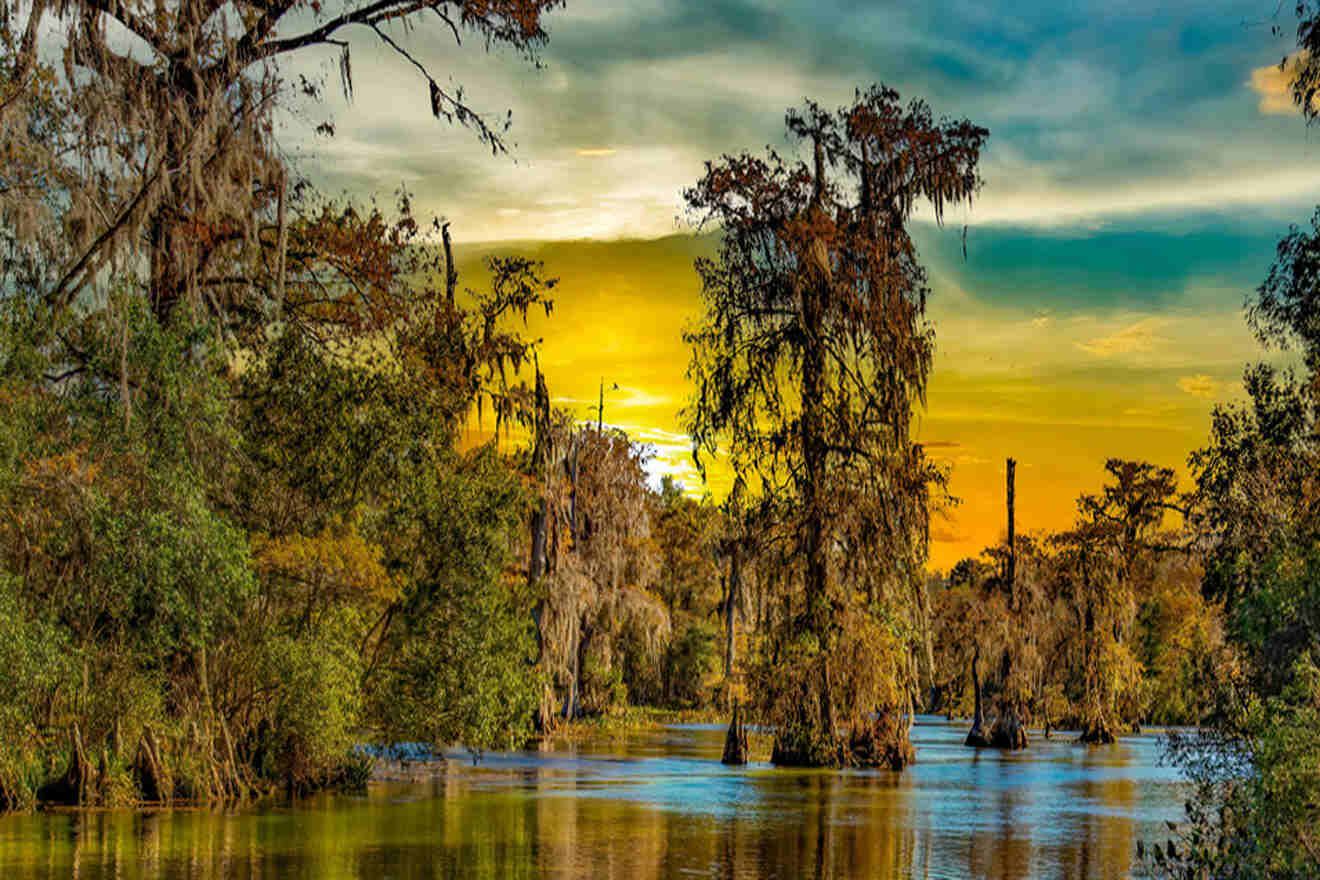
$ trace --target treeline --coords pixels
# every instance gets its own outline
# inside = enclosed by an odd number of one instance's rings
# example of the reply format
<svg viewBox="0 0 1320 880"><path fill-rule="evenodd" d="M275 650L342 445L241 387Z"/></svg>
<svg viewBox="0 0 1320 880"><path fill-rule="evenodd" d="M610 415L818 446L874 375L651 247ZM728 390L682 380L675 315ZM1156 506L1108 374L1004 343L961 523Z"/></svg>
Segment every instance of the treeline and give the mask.
<svg viewBox="0 0 1320 880"><path fill-rule="evenodd" d="M1084 741L1103 744L1144 725L1197 725L1214 714L1220 682L1237 673L1238 658L1226 641L1223 603L1203 593L1204 552L1182 520L1193 499L1179 493L1173 470L1112 458L1105 466L1107 480L1100 493L1080 496L1078 522L1068 531L1015 535L1011 553L1007 541L931 580L936 673L932 686L930 710L973 719L968 744L1024 747L1028 724L1049 736L1052 729L1081 730Z"/></svg>

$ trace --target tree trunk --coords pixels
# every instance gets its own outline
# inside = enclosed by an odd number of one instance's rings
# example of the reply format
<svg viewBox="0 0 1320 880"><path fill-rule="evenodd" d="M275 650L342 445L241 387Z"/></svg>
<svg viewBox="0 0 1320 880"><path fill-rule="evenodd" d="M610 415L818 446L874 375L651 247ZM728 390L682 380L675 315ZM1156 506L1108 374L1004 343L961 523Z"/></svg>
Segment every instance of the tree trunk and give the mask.
<svg viewBox="0 0 1320 880"><path fill-rule="evenodd" d="M848 763L853 766L865 768L882 767L897 771L903 769L916 759L910 736L910 722L899 712L890 710L880 712L872 719L865 719L854 726L848 741Z"/></svg>
<svg viewBox="0 0 1320 880"><path fill-rule="evenodd" d="M741 596L741 569L742 563L740 542L735 541L731 550L729 575L725 606L726 643L725 648L724 666L725 682L730 683L733 674L735 635L735 611Z"/></svg>
<svg viewBox="0 0 1320 880"><path fill-rule="evenodd" d="M1103 745L1115 743L1116 738L1103 717L1097 717L1086 724L1077 742L1090 745Z"/></svg>
<svg viewBox="0 0 1320 880"><path fill-rule="evenodd" d="M1115 738L1106 719L1100 687L1099 654L1096 635L1097 629L1093 603L1088 592L1084 621L1086 704L1086 716L1078 742L1088 744L1108 744L1114 742Z"/></svg>
<svg viewBox="0 0 1320 880"><path fill-rule="evenodd" d="M573 667L571 671L569 685L564 705L563 717L571 722L577 715L578 683L580 671L581 631L581 624L579 623L574 639L573 662Z"/></svg>
<svg viewBox="0 0 1320 880"><path fill-rule="evenodd" d="M813 266L805 251L800 261L804 272L799 279L803 330L800 443L803 462L802 499L805 516L805 572L804 593L806 612L802 625L823 649L819 659L821 670L818 693L805 695L815 707L803 706L794 725L777 730L775 751L776 763L813 765L834 762L840 746L834 726L834 703L828 671L828 632L829 628L827 540L823 497L826 460L824 412L825 351L822 336L824 321L823 301L827 266ZM817 196L811 210L818 210L823 193L824 171L823 147L817 138L815 146Z"/></svg>
<svg viewBox="0 0 1320 880"><path fill-rule="evenodd" d="M825 349L822 338L828 265L814 266L808 244L801 255L801 273L797 280L802 311L802 357L800 447L803 464L800 486L804 518L805 568L804 589L805 613L797 625L799 634L813 635L821 653L813 660L817 674L809 674L803 682L800 702L790 719L782 719L777 726L772 762L792 766L827 766L844 762L842 743L834 725L835 703L828 667L831 613L828 595L828 542L824 493L827 451L824 420ZM824 157L818 138L815 146L817 173L817 198L810 210L818 210L823 190Z"/></svg>
<svg viewBox="0 0 1320 880"><path fill-rule="evenodd" d="M735 698L733 702L733 712L730 726L727 733L722 759L722 763L728 765L743 765L747 763L748 749L748 742L746 732L742 722L739 703Z"/></svg>
<svg viewBox="0 0 1320 880"><path fill-rule="evenodd" d="M145 726L139 741L138 752L135 762L135 768L142 794L145 800L166 803L172 799L173 785L167 774L158 742L150 726Z"/></svg>
<svg viewBox="0 0 1320 880"><path fill-rule="evenodd" d="M1026 748L1028 744L1027 729L1020 710L1016 704L1011 702L1006 704L996 718L990 734L990 745L997 748L1013 750Z"/></svg>
<svg viewBox="0 0 1320 880"><path fill-rule="evenodd" d="M543 627L548 602L538 588L547 570L547 536L549 521L548 498L543 493L532 515L530 526L531 536L527 576L528 587L538 598L533 609L533 621L537 644L537 658L543 678L542 694L535 722L537 731L543 734L550 732L555 724L554 694L549 671L550 666ZM535 434L532 455L532 477L545 483L549 461L550 402L546 382L537 362L535 372ZM457 278L449 242L447 222L442 229L446 250L446 283L449 302L453 305L453 291Z"/></svg>
<svg viewBox="0 0 1320 880"><path fill-rule="evenodd" d="M990 743L984 728L983 697L979 670L980 648L976 644L971 664L975 703L973 725L966 738L965 745L975 747L988 747Z"/></svg>
<svg viewBox="0 0 1320 880"><path fill-rule="evenodd" d="M1024 714L1012 680L1014 644L1005 644L1001 661L1001 692L997 702L996 718L990 733L989 744L994 747L1013 750L1025 748L1028 744ZM1024 625L1021 616L1024 610L1016 585L1015 498L1015 459L1006 458L1007 557L1005 574L1009 615L1019 629Z"/></svg>
<svg viewBox="0 0 1320 880"><path fill-rule="evenodd" d="M1006 647L1003 653L1000 679L1005 685L998 701L995 721L991 729L989 740L992 747L1014 750L1026 748L1028 743L1024 713L1018 699L1010 690L1009 684L1012 674L1012 654Z"/></svg>
<svg viewBox="0 0 1320 880"><path fill-rule="evenodd" d="M531 546L527 577L528 587L534 587L545 572L548 505L547 498L541 497L533 512L530 528L531 532Z"/></svg>
<svg viewBox="0 0 1320 880"><path fill-rule="evenodd" d="M1006 459L1006 497L1007 519L1007 548L1008 552L1006 577L1009 593L1010 611L1018 612L1016 590L1015 506L1015 474L1016 462L1012 457Z"/></svg>

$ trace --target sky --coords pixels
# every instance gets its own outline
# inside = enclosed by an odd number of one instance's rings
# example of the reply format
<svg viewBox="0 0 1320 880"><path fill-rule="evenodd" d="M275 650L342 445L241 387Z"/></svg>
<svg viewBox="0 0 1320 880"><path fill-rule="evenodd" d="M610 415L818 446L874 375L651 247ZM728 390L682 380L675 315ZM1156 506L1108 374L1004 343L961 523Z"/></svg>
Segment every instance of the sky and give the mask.
<svg viewBox="0 0 1320 880"><path fill-rule="evenodd" d="M532 322L553 396L585 417L606 382L605 420L656 446L653 474L671 473L699 493L679 412L689 396L682 329L701 315L693 258L715 246L683 210L681 192L721 153L784 147L783 111L809 97L828 107L846 104L856 88L881 82L928 101L937 115L969 118L992 132L980 166L986 184L971 209L952 211L941 229L920 213L912 230L930 274L937 353L928 402L914 433L931 454L949 463L959 505L938 519L932 533L931 565L944 568L1002 537L1004 458L1017 458L1018 530L1063 528L1073 520L1078 493L1099 488L1108 456L1139 458L1185 471L1187 453L1205 442L1211 409L1240 395L1243 366L1264 356L1242 317L1243 299L1265 278L1277 241L1293 223L1307 223L1320 197L1316 136L1292 108L1278 64L1290 47L1291 10L1268 2L954 2L753 2L749 0L573 0L546 17L550 38L539 65L426 26L394 36L495 119L511 110L510 156L493 156L470 134L431 118L426 85L411 67L365 35L351 46L355 90L289 120L283 141L322 191L388 200L403 185L419 210L451 220L465 284L480 283L479 256L493 251L534 255L560 280L552 318ZM310 128L328 114L336 125L334 138L314 137ZM337 82L330 55L309 65Z"/></svg>

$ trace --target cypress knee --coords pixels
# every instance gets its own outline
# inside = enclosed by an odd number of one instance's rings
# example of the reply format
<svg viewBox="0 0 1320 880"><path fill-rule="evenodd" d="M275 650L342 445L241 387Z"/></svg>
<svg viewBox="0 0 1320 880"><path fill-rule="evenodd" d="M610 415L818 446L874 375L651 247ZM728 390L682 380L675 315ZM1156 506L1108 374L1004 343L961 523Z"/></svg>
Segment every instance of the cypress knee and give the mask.
<svg viewBox="0 0 1320 880"><path fill-rule="evenodd" d="M732 719L727 734L721 763L728 765L743 765L747 763L748 747L747 735L741 717L739 703L735 698L734 702Z"/></svg>

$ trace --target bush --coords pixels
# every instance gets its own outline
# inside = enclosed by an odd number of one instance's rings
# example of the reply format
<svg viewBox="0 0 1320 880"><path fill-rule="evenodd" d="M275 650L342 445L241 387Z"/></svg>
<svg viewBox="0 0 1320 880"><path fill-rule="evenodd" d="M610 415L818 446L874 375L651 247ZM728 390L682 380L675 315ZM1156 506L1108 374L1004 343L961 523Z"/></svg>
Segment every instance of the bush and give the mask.
<svg viewBox="0 0 1320 880"><path fill-rule="evenodd" d="M720 633L713 625L700 621L693 621L671 643L666 659L667 689L671 704L694 708L705 708L711 704L714 695L710 679L717 674L721 664L721 650Z"/></svg>

